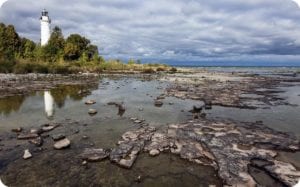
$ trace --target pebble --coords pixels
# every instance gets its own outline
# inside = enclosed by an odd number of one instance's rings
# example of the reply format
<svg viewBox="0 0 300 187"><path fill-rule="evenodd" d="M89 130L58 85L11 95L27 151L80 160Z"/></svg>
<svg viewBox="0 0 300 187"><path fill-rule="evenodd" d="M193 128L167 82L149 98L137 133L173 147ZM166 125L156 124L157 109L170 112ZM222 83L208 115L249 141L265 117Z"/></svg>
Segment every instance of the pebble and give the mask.
<svg viewBox="0 0 300 187"><path fill-rule="evenodd" d="M26 159L24 160L28 159L32 157L32 155L27 148L24 152L23 159Z"/></svg>
<svg viewBox="0 0 300 187"><path fill-rule="evenodd" d="M87 165L87 161L84 160L82 163L83 166Z"/></svg>

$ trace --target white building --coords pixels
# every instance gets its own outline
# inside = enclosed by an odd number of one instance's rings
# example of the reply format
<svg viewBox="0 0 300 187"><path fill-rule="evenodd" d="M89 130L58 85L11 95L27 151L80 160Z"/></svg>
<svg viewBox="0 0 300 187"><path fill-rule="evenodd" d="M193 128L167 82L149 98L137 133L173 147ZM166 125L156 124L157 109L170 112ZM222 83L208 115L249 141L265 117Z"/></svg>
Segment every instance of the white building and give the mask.
<svg viewBox="0 0 300 187"><path fill-rule="evenodd" d="M43 46L47 44L50 37L51 32L50 29L51 20L48 15L48 11L46 11L45 8L42 12L42 15L40 19L41 25L41 45Z"/></svg>

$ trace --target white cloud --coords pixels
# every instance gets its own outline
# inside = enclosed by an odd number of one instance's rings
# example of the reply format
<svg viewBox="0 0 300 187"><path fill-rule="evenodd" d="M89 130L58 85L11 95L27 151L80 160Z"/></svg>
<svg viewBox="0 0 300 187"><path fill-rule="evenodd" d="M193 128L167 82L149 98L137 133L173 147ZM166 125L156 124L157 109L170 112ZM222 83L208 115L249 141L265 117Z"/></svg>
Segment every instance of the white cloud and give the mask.
<svg viewBox="0 0 300 187"><path fill-rule="evenodd" d="M300 8L300 0L292 0L296 3L297 3L297 4Z"/></svg>
<svg viewBox="0 0 300 187"><path fill-rule="evenodd" d="M0 7L1 9L2 5L8 0L0 0Z"/></svg>

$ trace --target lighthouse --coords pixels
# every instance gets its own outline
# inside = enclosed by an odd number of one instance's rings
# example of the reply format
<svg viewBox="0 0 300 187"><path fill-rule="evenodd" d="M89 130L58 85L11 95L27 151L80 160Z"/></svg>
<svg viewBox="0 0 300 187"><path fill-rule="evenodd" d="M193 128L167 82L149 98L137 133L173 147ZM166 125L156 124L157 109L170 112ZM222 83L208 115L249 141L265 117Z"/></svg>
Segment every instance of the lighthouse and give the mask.
<svg viewBox="0 0 300 187"><path fill-rule="evenodd" d="M41 25L41 45L43 46L47 44L50 37L50 28L51 20L48 15L48 11L45 10L45 8L42 12L42 15L40 19Z"/></svg>

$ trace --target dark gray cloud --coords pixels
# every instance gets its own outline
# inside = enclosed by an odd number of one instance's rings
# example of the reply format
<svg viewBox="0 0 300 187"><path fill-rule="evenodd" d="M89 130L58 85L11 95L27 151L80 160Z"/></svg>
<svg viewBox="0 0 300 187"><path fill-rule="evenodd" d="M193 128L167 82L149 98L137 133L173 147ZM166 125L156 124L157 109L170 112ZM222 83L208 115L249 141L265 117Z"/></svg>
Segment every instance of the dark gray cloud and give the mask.
<svg viewBox="0 0 300 187"><path fill-rule="evenodd" d="M74 33L80 33L91 39L93 43L99 46L101 54L108 58L134 58L164 60L226 60L260 59L275 60L300 60L300 8L291 0L251 0L247 1L235 0L220 0L216 1L198 0L154 0L150 1L132 0L88 0L84 1L74 0L63 1L57 0L8 0L0 10L0 21L15 25L19 34L39 42L39 18L42 8L49 10L53 25L57 25L62 28L65 36Z"/></svg>

